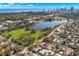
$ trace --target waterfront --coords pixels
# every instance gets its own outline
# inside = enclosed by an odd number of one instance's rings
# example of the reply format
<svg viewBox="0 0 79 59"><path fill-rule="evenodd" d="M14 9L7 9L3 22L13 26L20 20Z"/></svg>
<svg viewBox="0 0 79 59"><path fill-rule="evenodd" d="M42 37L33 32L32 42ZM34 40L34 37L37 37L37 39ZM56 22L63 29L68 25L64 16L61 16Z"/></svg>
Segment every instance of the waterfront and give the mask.
<svg viewBox="0 0 79 59"><path fill-rule="evenodd" d="M62 21L58 20L60 21L50 21L46 22L40 21L36 23L35 24L33 27L33 29L38 30L49 28L53 28L58 25L66 22L64 21L66 20L60 20Z"/></svg>

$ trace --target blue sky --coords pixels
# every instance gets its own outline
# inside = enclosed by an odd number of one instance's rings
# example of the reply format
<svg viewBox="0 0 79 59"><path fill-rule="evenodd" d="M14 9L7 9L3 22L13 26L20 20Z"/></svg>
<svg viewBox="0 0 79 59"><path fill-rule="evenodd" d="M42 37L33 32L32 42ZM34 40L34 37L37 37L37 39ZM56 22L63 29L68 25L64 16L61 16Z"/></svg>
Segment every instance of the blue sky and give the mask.
<svg viewBox="0 0 79 59"><path fill-rule="evenodd" d="M79 8L79 3L0 3L0 9L50 9L61 8L65 8L63 7L69 8L73 6L75 8Z"/></svg>

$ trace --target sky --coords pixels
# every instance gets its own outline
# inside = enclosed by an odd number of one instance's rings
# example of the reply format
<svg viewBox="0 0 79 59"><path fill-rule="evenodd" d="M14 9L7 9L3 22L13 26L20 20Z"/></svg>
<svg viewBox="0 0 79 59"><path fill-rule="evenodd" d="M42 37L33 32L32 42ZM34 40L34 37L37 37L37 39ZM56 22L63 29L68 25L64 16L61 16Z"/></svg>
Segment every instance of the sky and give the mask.
<svg viewBox="0 0 79 59"><path fill-rule="evenodd" d="M0 0L0 3L78 3L79 1L79 0Z"/></svg>
<svg viewBox="0 0 79 59"><path fill-rule="evenodd" d="M0 9L51 9L62 8L66 8L64 7L69 8L73 6L75 8L79 8L79 3L0 3Z"/></svg>

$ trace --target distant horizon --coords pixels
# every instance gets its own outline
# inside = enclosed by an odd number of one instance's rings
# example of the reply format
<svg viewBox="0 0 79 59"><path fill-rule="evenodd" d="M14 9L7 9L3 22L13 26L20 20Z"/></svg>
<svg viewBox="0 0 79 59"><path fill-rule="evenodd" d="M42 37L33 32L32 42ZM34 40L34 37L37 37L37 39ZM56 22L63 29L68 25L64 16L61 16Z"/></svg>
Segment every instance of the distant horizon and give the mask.
<svg viewBox="0 0 79 59"><path fill-rule="evenodd" d="M44 11L42 10L46 11L51 10L56 10L62 8L66 8L66 10L68 10L72 8L70 7L74 7L74 10L79 10L79 3L0 3L0 13L9 13L18 12L22 12L35 11L35 12L38 11Z"/></svg>
<svg viewBox="0 0 79 59"><path fill-rule="evenodd" d="M36 9L40 10L38 9L44 10L42 9L46 10L51 9L64 8L71 9L69 8L74 7L74 9L79 9L79 3L0 3L0 9Z"/></svg>

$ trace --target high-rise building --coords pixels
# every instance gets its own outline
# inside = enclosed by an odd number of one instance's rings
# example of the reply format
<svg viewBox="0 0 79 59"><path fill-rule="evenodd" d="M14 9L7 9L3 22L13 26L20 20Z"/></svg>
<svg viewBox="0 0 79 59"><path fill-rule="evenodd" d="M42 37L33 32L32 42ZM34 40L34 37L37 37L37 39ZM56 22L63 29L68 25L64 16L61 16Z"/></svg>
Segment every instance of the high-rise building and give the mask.
<svg viewBox="0 0 79 59"><path fill-rule="evenodd" d="M74 9L74 7L70 7L72 8L69 10L73 11Z"/></svg>
<svg viewBox="0 0 79 59"><path fill-rule="evenodd" d="M68 10L66 9L68 8L64 7L64 11Z"/></svg>

